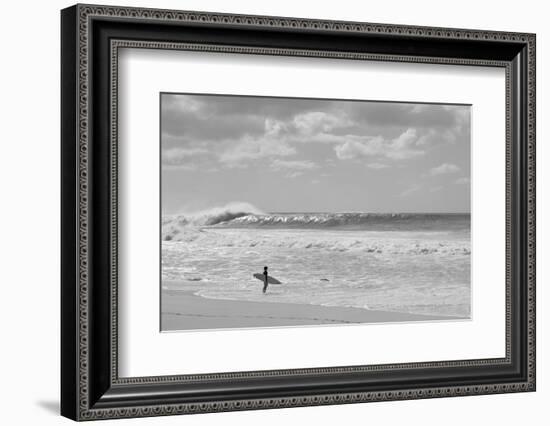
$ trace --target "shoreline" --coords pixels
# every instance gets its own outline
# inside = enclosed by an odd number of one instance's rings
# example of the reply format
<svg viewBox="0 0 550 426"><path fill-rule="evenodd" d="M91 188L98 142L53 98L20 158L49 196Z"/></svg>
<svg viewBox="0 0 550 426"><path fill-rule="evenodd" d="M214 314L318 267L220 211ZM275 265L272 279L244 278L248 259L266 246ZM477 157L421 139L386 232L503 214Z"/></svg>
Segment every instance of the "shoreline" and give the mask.
<svg viewBox="0 0 550 426"><path fill-rule="evenodd" d="M161 289L161 332L176 331L277 327L317 325L339 325L379 323L418 322L467 320L470 318L464 317L402 313L387 311L381 311L350 307L331 307L327 306L273 302L241 301L205 298L194 294L190 291L170 290Z"/></svg>

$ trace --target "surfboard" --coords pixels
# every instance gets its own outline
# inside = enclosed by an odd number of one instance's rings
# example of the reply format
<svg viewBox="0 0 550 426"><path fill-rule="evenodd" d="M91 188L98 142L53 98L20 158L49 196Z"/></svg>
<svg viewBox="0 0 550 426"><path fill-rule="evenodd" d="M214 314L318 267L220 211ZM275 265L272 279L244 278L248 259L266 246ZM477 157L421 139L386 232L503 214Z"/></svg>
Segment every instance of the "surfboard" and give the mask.
<svg viewBox="0 0 550 426"><path fill-rule="evenodd" d="M269 275L268 276L268 284L274 284L279 285L277 284L282 284L280 281ZM265 279L263 274L261 273L257 273L253 274L254 277L263 282L264 282Z"/></svg>

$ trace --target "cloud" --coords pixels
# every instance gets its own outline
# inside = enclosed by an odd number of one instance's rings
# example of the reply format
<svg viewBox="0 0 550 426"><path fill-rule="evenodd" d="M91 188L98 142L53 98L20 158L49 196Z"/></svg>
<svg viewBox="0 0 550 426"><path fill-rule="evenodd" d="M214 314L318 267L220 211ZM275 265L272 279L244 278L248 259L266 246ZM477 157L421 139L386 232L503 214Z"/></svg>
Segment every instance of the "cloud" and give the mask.
<svg viewBox="0 0 550 426"><path fill-rule="evenodd" d="M239 105L244 103L233 97L190 95L170 95L164 94L161 99L161 124L164 142L166 147L177 146L179 142L191 141L195 143L209 143L225 139L238 139L246 135L261 135L264 131L265 116L260 115L251 110L239 111ZM230 104L234 107L235 111L230 110Z"/></svg>
<svg viewBox="0 0 550 426"><path fill-rule="evenodd" d="M297 177L302 175L306 172L310 170L317 169L319 166L313 162L308 160L287 160L275 159L271 164L271 169L278 171L282 171L286 172L286 177Z"/></svg>
<svg viewBox="0 0 550 426"><path fill-rule="evenodd" d="M163 94L162 99L161 106L163 114L171 111L175 111L179 113L196 113L205 107L204 100L207 98L195 96L186 96L167 94Z"/></svg>
<svg viewBox="0 0 550 426"><path fill-rule="evenodd" d="M469 184L470 182L470 178L466 177L462 177L455 180L454 183L460 185Z"/></svg>
<svg viewBox="0 0 550 426"><path fill-rule="evenodd" d="M258 137L246 135L239 140L233 141L221 141L227 147L218 158L220 162L230 167L245 167L248 161L272 157L284 157L296 154L297 150L286 141L287 128L284 122L278 120L268 119L264 119L264 134Z"/></svg>
<svg viewBox="0 0 550 426"><path fill-rule="evenodd" d="M416 183L415 183L411 185L406 189L402 192L400 194L401 197L406 197L415 193L419 191L422 187L420 184Z"/></svg>
<svg viewBox="0 0 550 426"><path fill-rule="evenodd" d="M449 144L455 143L457 139L457 133L452 129L435 129L433 128L425 130L423 134L418 138L417 145L424 147L432 146L443 143Z"/></svg>
<svg viewBox="0 0 550 426"><path fill-rule="evenodd" d="M381 134L387 137L389 128L393 133L408 128L417 128L419 140L424 143L429 139L439 140L442 136L447 140L454 140L460 134L469 132L471 107L466 105L417 104L410 103L338 101L309 99L265 97L216 95L162 94L161 107L163 132L177 136L192 136L204 138L218 138L223 137L238 138L246 134L262 134L264 121L266 117L286 123L292 133L303 136L312 135L336 136L349 135ZM311 139L302 139L305 143Z"/></svg>
<svg viewBox="0 0 550 426"><path fill-rule="evenodd" d="M362 137L358 138L348 137L347 141L340 145L336 145L334 149L338 158L344 160L376 156L384 157L395 160L401 160L408 159L424 155L425 152L417 147L417 131L413 128L409 128L395 138L386 141L382 136L370 137Z"/></svg>
<svg viewBox="0 0 550 426"><path fill-rule="evenodd" d="M245 168L262 161L270 165L276 159L288 161L297 156L328 165L329 156L333 158L335 168L341 160L364 160L365 167L376 170L392 167L399 163L406 167L406 161L427 155L433 147L467 140L470 124L470 106L343 101L212 95L163 94L161 100L163 166L185 168ZM286 175L304 173L308 170L288 169Z"/></svg>
<svg viewBox="0 0 550 426"><path fill-rule="evenodd" d="M435 176L454 173L455 173L461 170L460 169L457 165L449 163L444 163L439 166L430 169L429 174L431 176Z"/></svg>
<svg viewBox="0 0 550 426"><path fill-rule="evenodd" d="M386 164L378 163L370 163L366 165L368 166L366 167L376 170L384 169L390 167Z"/></svg>
<svg viewBox="0 0 550 426"><path fill-rule="evenodd" d="M245 167L247 162L274 157L283 157L296 154L296 149L283 142L264 137L259 138L245 138L234 146L231 146L221 153L219 157L220 162L229 167Z"/></svg>
<svg viewBox="0 0 550 426"><path fill-rule="evenodd" d="M200 148L170 148L162 150L161 159L163 167L172 168L179 168L193 170L197 168L199 161L208 155L208 151Z"/></svg>
<svg viewBox="0 0 550 426"><path fill-rule="evenodd" d="M424 151L420 150L416 148L417 142L418 141L417 130L413 128L409 128L404 132L397 138L392 141L389 145L389 149L386 154L387 157L395 159L404 159L419 156L424 154Z"/></svg>
<svg viewBox="0 0 550 426"><path fill-rule="evenodd" d="M329 133L337 129L352 125L352 121L346 116L342 114L337 114L318 111L313 111L297 115L293 118L293 124L298 131L303 134L309 135L323 133Z"/></svg>
<svg viewBox="0 0 550 426"><path fill-rule="evenodd" d="M271 163L271 167L275 170L303 170L301 171L307 170L311 170L319 167L318 165L311 161L307 160L284 160L276 159Z"/></svg>
<svg viewBox="0 0 550 426"><path fill-rule="evenodd" d="M383 140L381 137L363 137L358 140L354 138L351 138L342 144L334 147L337 157L342 160L347 160L370 156L378 155L381 151Z"/></svg>

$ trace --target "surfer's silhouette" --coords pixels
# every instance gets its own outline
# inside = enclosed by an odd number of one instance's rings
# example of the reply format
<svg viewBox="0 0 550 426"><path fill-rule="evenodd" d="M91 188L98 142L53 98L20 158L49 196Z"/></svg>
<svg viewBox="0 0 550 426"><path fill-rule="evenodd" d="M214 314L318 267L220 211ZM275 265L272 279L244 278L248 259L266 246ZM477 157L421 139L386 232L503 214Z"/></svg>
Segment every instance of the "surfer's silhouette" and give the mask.
<svg viewBox="0 0 550 426"><path fill-rule="evenodd" d="M268 267L266 266L264 266L264 270L263 272L264 278L264 282L263 293L267 293L266 292L268 285Z"/></svg>

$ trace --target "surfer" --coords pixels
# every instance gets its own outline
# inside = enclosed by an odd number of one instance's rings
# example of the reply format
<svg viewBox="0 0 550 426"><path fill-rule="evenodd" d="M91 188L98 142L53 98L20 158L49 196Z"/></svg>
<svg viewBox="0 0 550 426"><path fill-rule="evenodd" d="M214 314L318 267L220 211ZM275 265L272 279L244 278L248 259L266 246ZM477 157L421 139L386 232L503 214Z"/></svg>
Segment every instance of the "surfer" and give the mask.
<svg viewBox="0 0 550 426"><path fill-rule="evenodd" d="M268 285L268 267L266 266L264 266L264 270L263 272L264 278L264 282L263 293L267 293L266 292Z"/></svg>
<svg viewBox="0 0 550 426"><path fill-rule="evenodd" d="M282 283L271 275L268 275L268 267L266 266L265 265L263 273L255 273L254 272L253 277L259 280L263 283L263 293L266 293L267 288L269 284L281 285Z"/></svg>

